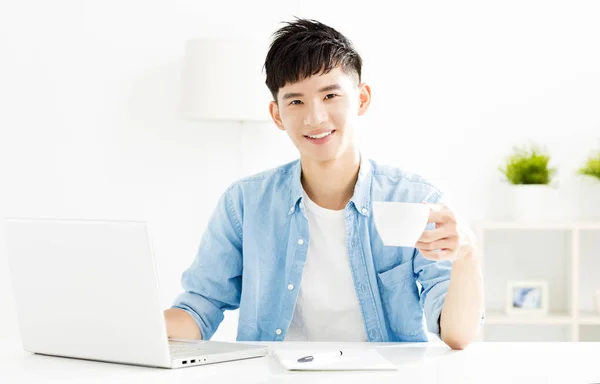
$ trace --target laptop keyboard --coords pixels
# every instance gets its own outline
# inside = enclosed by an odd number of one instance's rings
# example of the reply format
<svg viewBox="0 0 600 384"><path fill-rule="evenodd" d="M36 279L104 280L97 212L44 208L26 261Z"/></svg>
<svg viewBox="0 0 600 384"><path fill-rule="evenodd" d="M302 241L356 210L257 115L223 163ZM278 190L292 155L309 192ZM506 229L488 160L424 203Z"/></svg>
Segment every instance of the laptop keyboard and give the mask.
<svg viewBox="0 0 600 384"><path fill-rule="evenodd" d="M182 356L193 355L201 353L205 351L199 344L192 343L180 342L169 341L169 346L170 352L172 356Z"/></svg>

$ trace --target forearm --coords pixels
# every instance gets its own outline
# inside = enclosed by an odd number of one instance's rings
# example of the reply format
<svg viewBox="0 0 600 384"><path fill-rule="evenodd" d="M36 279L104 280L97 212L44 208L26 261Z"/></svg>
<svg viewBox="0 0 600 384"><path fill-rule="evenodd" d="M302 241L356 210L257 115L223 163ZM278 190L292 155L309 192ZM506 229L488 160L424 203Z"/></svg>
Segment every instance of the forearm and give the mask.
<svg viewBox="0 0 600 384"><path fill-rule="evenodd" d="M448 290L441 313L440 326L442 340L453 349L463 349L474 340L479 329L483 310L484 301L483 284L480 266L478 261L474 254L470 254L461 259L454 261Z"/></svg>
<svg viewBox="0 0 600 384"><path fill-rule="evenodd" d="M202 339L202 335L198 326L193 317L183 310L178 308L171 308L164 311L168 337L175 339Z"/></svg>

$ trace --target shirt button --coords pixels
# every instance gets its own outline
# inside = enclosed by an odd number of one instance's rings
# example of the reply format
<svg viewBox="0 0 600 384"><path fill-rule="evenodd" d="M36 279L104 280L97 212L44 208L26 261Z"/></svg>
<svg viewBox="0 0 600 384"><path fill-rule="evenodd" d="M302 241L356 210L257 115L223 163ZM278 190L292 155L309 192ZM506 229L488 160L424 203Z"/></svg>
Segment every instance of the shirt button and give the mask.
<svg viewBox="0 0 600 384"><path fill-rule="evenodd" d="M375 329L372 329L370 332L371 339L374 341L375 340L377 340L377 333Z"/></svg>
<svg viewBox="0 0 600 384"><path fill-rule="evenodd" d="M289 289L287 290L291 290L290 291L294 289L294 285L293 284L289 284L287 288Z"/></svg>
<svg viewBox="0 0 600 384"><path fill-rule="evenodd" d="M304 244L304 240L302 239L300 239L297 241L298 245L303 245Z"/></svg>
<svg viewBox="0 0 600 384"><path fill-rule="evenodd" d="M294 207L291 207L290 210L291 213L293 213L295 209Z"/></svg>
<svg viewBox="0 0 600 384"><path fill-rule="evenodd" d="M365 285L361 284L360 283L359 289L361 293L364 293L366 290Z"/></svg>
<svg viewBox="0 0 600 384"><path fill-rule="evenodd" d="M367 209L363 207L361 210L362 213L365 214L367 213Z"/></svg>
<svg viewBox="0 0 600 384"><path fill-rule="evenodd" d="M282 330L280 329L276 329L275 333L278 335L281 335L282 334Z"/></svg>

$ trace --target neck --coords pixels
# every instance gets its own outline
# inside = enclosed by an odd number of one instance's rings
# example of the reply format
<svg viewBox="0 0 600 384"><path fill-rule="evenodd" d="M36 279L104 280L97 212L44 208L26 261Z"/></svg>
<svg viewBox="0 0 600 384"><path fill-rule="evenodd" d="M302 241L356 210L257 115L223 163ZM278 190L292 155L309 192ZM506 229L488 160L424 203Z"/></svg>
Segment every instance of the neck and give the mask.
<svg viewBox="0 0 600 384"><path fill-rule="evenodd" d="M356 182L357 182L360 165L360 153L356 150L350 150L340 157L329 161L321 162L306 159L302 159L302 174L301 181L304 189L310 199L318 205L324 208L334 210L343 210L353 195Z"/></svg>

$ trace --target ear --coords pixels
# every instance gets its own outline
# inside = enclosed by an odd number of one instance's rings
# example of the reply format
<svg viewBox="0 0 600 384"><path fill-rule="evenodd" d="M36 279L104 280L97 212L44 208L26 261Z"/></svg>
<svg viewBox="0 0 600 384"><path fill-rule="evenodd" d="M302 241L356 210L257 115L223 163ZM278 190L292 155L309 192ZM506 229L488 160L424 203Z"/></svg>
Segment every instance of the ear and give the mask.
<svg viewBox="0 0 600 384"><path fill-rule="evenodd" d="M359 83L359 106L358 115L361 116L365 114L369 107L371 99L371 90L369 85L365 83L361 83L360 85Z"/></svg>
<svg viewBox="0 0 600 384"><path fill-rule="evenodd" d="M280 130L285 131L285 129L283 125L279 111L279 107L276 101L271 101L269 105L269 108L270 114L273 120L276 125Z"/></svg>

